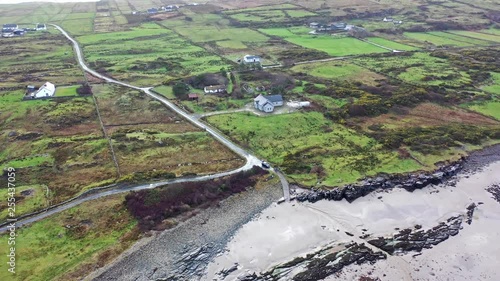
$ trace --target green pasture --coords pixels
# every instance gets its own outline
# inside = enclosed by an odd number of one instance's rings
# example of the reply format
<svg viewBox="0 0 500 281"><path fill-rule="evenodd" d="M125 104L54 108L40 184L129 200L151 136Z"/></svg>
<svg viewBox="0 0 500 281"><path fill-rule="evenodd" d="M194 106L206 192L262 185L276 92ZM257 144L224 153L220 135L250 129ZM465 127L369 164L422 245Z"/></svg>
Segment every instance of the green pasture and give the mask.
<svg viewBox="0 0 500 281"><path fill-rule="evenodd" d="M177 27L173 29L183 36L186 37L195 42L223 41L228 40L239 42L264 42L268 40L268 37L260 33L248 28L221 28L214 26L207 26L201 27L201 26L195 29L188 27Z"/></svg>
<svg viewBox="0 0 500 281"><path fill-rule="evenodd" d="M147 24L129 31L82 36L77 39L84 45L83 49L87 60L97 68L101 65L115 77L141 85L148 86L161 84L165 80L211 72L217 72L223 67L228 67L228 62L216 55L209 53L205 50L192 44L172 31L162 28L155 24Z"/></svg>
<svg viewBox="0 0 500 281"><path fill-rule="evenodd" d="M452 87L456 88L470 85L472 81L469 75L465 72L454 67L445 59L430 56L428 53L415 53L410 56L394 56L379 58L356 58L355 61L359 64L378 73L383 73L386 75L398 78L410 83L432 85Z"/></svg>
<svg viewBox="0 0 500 281"><path fill-rule="evenodd" d="M386 39L378 37L369 37L365 39L367 40L380 45L389 48L396 50L403 51L409 51L418 50L418 48L411 46L403 44Z"/></svg>
<svg viewBox="0 0 500 281"><path fill-rule="evenodd" d="M466 37L474 38L478 39L485 40L496 43L500 43L500 36L495 35L491 34L482 33L469 31L448 31L451 33L459 35Z"/></svg>
<svg viewBox="0 0 500 281"><path fill-rule="evenodd" d="M330 35L322 35L300 34L295 33L291 30L284 28L272 28L270 29L260 29L261 32L273 36L278 36L294 44L307 48L323 51L333 56L344 56L387 52L387 50L370 44L354 38L342 37L344 38L336 38Z"/></svg>
<svg viewBox="0 0 500 281"><path fill-rule="evenodd" d="M430 43L437 46L451 46L462 47L471 46L475 45L471 42L467 42L466 40L462 41L459 41L448 38L441 36L443 32L424 33L416 32L405 32L404 35L408 38Z"/></svg>
<svg viewBox="0 0 500 281"><path fill-rule="evenodd" d="M492 72L491 71L492 81L487 85L482 87L482 90L489 92L499 97L500 97L500 73Z"/></svg>
<svg viewBox="0 0 500 281"><path fill-rule="evenodd" d="M400 160L396 153L382 149L380 145L374 140L337 124L330 122L317 112L309 112L263 117L258 117L248 113L238 113L207 117L208 122L213 124L234 140L248 147L259 155L282 169L292 178L305 185L315 185L319 182L324 185L333 186L355 181L366 175L373 175L379 172L406 172L422 168L412 160ZM317 175L310 172L314 166L323 167L325 175Z"/></svg>

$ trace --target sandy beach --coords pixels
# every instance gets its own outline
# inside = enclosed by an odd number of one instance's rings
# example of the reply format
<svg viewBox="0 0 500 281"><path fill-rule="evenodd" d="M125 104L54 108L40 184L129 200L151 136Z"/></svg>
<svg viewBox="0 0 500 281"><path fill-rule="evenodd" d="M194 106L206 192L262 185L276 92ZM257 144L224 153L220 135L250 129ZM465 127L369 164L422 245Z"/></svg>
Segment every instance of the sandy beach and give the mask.
<svg viewBox="0 0 500 281"><path fill-rule="evenodd" d="M497 242L500 238L500 205L485 188L500 183L500 146L478 152L469 159L462 172L449 180L446 184L432 185L410 192L400 188L377 190L352 202L321 200L315 203L295 202L276 204L277 200L282 196L281 187L275 186L260 190L253 189L225 200L219 208L210 208L175 228L158 233L150 238L142 240L112 263L88 276L87 280L234 280L255 273L257 278L247 280L262 280L258 276L296 258L319 252L327 247L343 250L351 242L365 245L370 251L382 253L388 258L360 265L350 264L325 280L357 280L363 276L388 280L500 280L500 273L496 268L500 261L500 246ZM401 229L419 227L423 230L430 230L451 217L463 216L464 221L458 234L422 252L388 253L366 242L379 237L391 237ZM294 275L304 270L304 266L290 269L274 280L291 280ZM472 202L478 204L471 218L471 225L465 223L467 208Z"/></svg>
<svg viewBox="0 0 500 281"><path fill-rule="evenodd" d="M348 266L339 276L332 276L329 280L356 280L357 277L370 275L386 280L500 280L500 273L496 268L500 261L500 246L497 242L500 238L500 204L491 198L491 194L485 190L489 185L500 182L500 162L496 162L473 174L463 174L458 176L456 186L446 185L431 186L411 193L401 189L374 192L351 203L344 201L328 201L324 200L314 203L295 203L271 206L265 210L254 220L243 226L228 244L226 253L218 257L208 266L207 273L203 280L223 280L217 273L222 269L226 269L238 264L237 269L229 274L224 280L233 280L251 272L263 272L274 266L315 251L327 245L352 241L359 242L367 242L357 237L368 233L373 237L392 235L396 230L419 225L424 229L433 227L450 217L463 214L470 203L483 202L474 214L472 225L465 224L459 234L428 250L424 250L420 256L412 257L415 252L397 256L390 256L387 260L379 261L374 265Z"/></svg>

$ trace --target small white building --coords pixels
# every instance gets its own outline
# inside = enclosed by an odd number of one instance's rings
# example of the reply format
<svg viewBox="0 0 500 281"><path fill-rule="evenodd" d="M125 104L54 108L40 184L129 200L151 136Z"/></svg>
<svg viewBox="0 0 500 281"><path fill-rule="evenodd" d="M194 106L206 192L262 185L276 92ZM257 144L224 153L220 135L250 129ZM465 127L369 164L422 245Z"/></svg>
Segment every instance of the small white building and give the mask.
<svg viewBox="0 0 500 281"><path fill-rule="evenodd" d="M41 23L37 23L36 26L36 30L38 31L43 30L47 30L47 28L45 24Z"/></svg>
<svg viewBox="0 0 500 281"><path fill-rule="evenodd" d="M55 85L49 82L47 82L35 92L31 93L30 96L32 98L37 98L50 97L54 96L55 92Z"/></svg>
<svg viewBox="0 0 500 281"><path fill-rule="evenodd" d="M273 112L275 107L283 106L283 97L280 95L271 95L267 96L259 95L254 100L254 107L259 110L268 113Z"/></svg>
<svg viewBox="0 0 500 281"><path fill-rule="evenodd" d="M207 94L223 93L226 92L226 87L223 85L211 85L213 86L208 86L204 87L204 92Z"/></svg>
<svg viewBox="0 0 500 281"><path fill-rule="evenodd" d="M261 58L259 56L251 55L245 55L243 58L243 63L248 64L260 64L261 62Z"/></svg>
<svg viewBox="0 0 500 281"><path fill-rule="evenodd" d="M294 108L299 108L308 107L312 104L308 101L289 101L291 102L287 102L287 106Z"/></svg>

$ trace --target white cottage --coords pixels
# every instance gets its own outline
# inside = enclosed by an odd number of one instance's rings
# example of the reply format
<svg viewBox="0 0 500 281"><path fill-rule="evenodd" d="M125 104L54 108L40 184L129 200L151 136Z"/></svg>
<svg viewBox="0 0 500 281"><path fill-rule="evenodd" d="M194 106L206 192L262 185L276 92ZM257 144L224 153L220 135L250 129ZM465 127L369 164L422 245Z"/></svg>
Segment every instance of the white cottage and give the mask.
<svg viewBox="0 0 500 281"><path fill-rule="evenodd" d="M55 92L55 85L49 82L47 82L42 86L35 92L31 93L31 98L37 98L50 97L54 96Z"/></svg>
<svg viewBox="0 0 500 281"><path fill-rule="evenodd" d="M282 106L283 106L283 97L280 95L271 95L267 96L259 95L254 100L254 107L259 110L268 113L273 112L275 107Z"/></svg>
<svg viewBox="0 0 500 281"><path fill-rule="evenodd" d="M261 58L259 56L251 55L245 55L243 58L243 63L248 64L257 64L261 63Z"/></svg>

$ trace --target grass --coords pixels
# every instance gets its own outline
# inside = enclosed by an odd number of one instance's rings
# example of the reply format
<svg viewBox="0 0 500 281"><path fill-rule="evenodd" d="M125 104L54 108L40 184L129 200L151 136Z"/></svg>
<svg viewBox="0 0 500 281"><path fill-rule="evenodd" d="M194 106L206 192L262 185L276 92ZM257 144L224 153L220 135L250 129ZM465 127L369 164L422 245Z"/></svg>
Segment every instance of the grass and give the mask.
<svg viewBox="0 0 500 281"><path fill-rule="evenodd" d="M461 41L454 40L446 37L442 36L441 37L442 33L437 32L429 33L415 33L405 32L404 35L405 36L409 38L421 41L430 43L437 46L451 46L462 47L473 46L474 44L465 40Z"/></svg>
<svg viewBox="0 0 500 281"><path fill-rule="evenodd" d="M154 88L153 90L161 94L167 98L170 99L176 99L175 95L173 94L173 90L171 86L166 86L162 85L164 86L159 86Z"/></svg>
<svg viewBox="0 0 500 281"><path fill-rule="evenodd" d="M27 85L32 85L41 86L45 81L49 81L56 85L69 85L74 84L84 79L83 74L74 58L73 51L66 38L60 34L53 34L42 32L38 32L32 35L4 40L0 46L0 52L2 55L2 62L0 65L0 73L9 73L0 82L0 88L13 88L18 89ZM32 43L36 40L36 44Z"/></svg>
<svg viewBox="0 0 500 281"><path fill-rule="evenodd" d="M494 101L489 101L478 103L476 103L468 105L468 108L483 114L486 115L496 118L498 120L500 120L500 100L492 100Z"/></svg>
<svg viewBox="0 0 500 281"><path fill-rule="evenodd" d="M133 230L137 223L127 211L123 203L124 194L90 202L86 202L79 206L52 216L44 220L17 230L16 249L16 274L12 274L5 269L0 272L0 280L28 280L37 281L52 280L59 278L63 280L78 279L89 273L90 268L102 266L102 262L107 262L129 246L136 240L137 236L133 234ZM0 254L5 257L9 247L0 247ZM6 245L8 236L4 234L0 236L0 242ZM72 278L63 275L72 273Z"/></svg>
<svg viewBox="0 0 500 281"><path fill-rule="evenodd" d="M77 89L78 87L79 89L80 85L75 85L77 86L71 86L57 87L56 92L56 96L60 97L63 96L78 96Z"/></svg>
<svg viewBox="0 0 500 281"><path fill-rule="evenodd" d="M268 37L260 33L248 28L222 28L214 26L201 26L195 29L188 27L175 27L175 31L195 42L223 41L229 40L237 42L264 42L268 40Z"/></svg>
<svg viewBox="0 0 500 281"><path fill-rule="evenodd" d="M302 10L286 10L286 14L291 17L293 18L297 18L306 17L316 16L317 14L308 11Z"/></svg>
<svg viewBox="0 0 500 281"><path fill-rule="evenodd" d="M389 40L383 38L377 37L368 37L370 38L365 38L369 41L391 49L403 51L409 51L418 50L418 48L411 46L403 44Z"/></svg>
<svg viewBox="0 0 500 281"><path fill-rule="evenodd" d="M269 29L260 29L261 32L269 35L282 37L282 38L291 43L307 48L314 49L325 52L332 56L342 56L375 53L388 52L386 50L354 38L338 38L328 35L313 35L296 33L293 29L281 28L273 28Z"/></svg>
<svg viewBox="0 0 500 281"><path fill-rule="evenodd" d="M489 92L498 96L500 96L500 73L492 72L491 73L492 79L492 83L488 85L482 87L482 90Z"/></svg>
<svg viewBox="0 0 500 281"><path fill-rule="evenodd" d="M466 37L476 38L478 39L485 40L497 43L500 43L500 36L495 35L491 34L480 33L476 32L468 31L451 31L449 32L455 34L460 35Z"/></svg>
<svg viewBox="0 0 500 281"><path fill-rule="evenodd" d="M47 186L39 185L28 185L16 188L16 215L23 214L35 211L49 206L49 202L51 194ZM3 200L0 204L0 221L5 221L8 217L7 201ZM7 189L3 187L0 191L0 198L7 198ZM25 196L21 195L22 191L32 190L32 194Z"/></svg>
<svg viewBox="0 0 500 281"><path fill-rule="evenodd" d="M367 69L351 63L344 61L331 61L327 62L321 62L309 64L303 64L292 67L291 70L294 72L299 72L306 73L310 75L322 78L329 79L340 80L359 81L368 84L373 84L376 80L385 78L384 77Z"/></svg>
<svg viewBox="0 0 500 281"><path fill-rule="evenodd" d="M285 170L288 176L305 185L315 185L318 181L325 185L332 186L355 181L364 175L372 175L378 172L404 172L422 168L412 160L399 159L396 153L382 149L374 140L327 120L319 112L307 112L272 116L263 118L244 113L222 115L207 117L208 122L213 124L234 140L248 147L262 157ZM325 172L325 176L318 176L310 170L316 166L321 166ZM376 164L366 164L374 159Z"/></svg>
<svg viewBox="0 0 500 281"><path fill-rule="evenodd" d="M209 53L203 49L190 43L170 30L165 29L155 24L148 23L128 31L84 36L77 38L82 44L87 61L96 68L110 73L113 77L140 85L145 86L157 85L168 80L210 72L217 72L223 67L228 67L228 62L216 55Z"/></svg>
<svg viewBox="0 0 500 281"><path fill-rule="evenodd" d="M402 80L406 82L417 84L443 86L455 88L463 87L471 84L472 82L468 74L452 66L447 60L430 56L428 53L415 53L410 56L395 56L380 58L359 58L355 59L356 63L364 66L378 73L382 73Z"/></svg>

